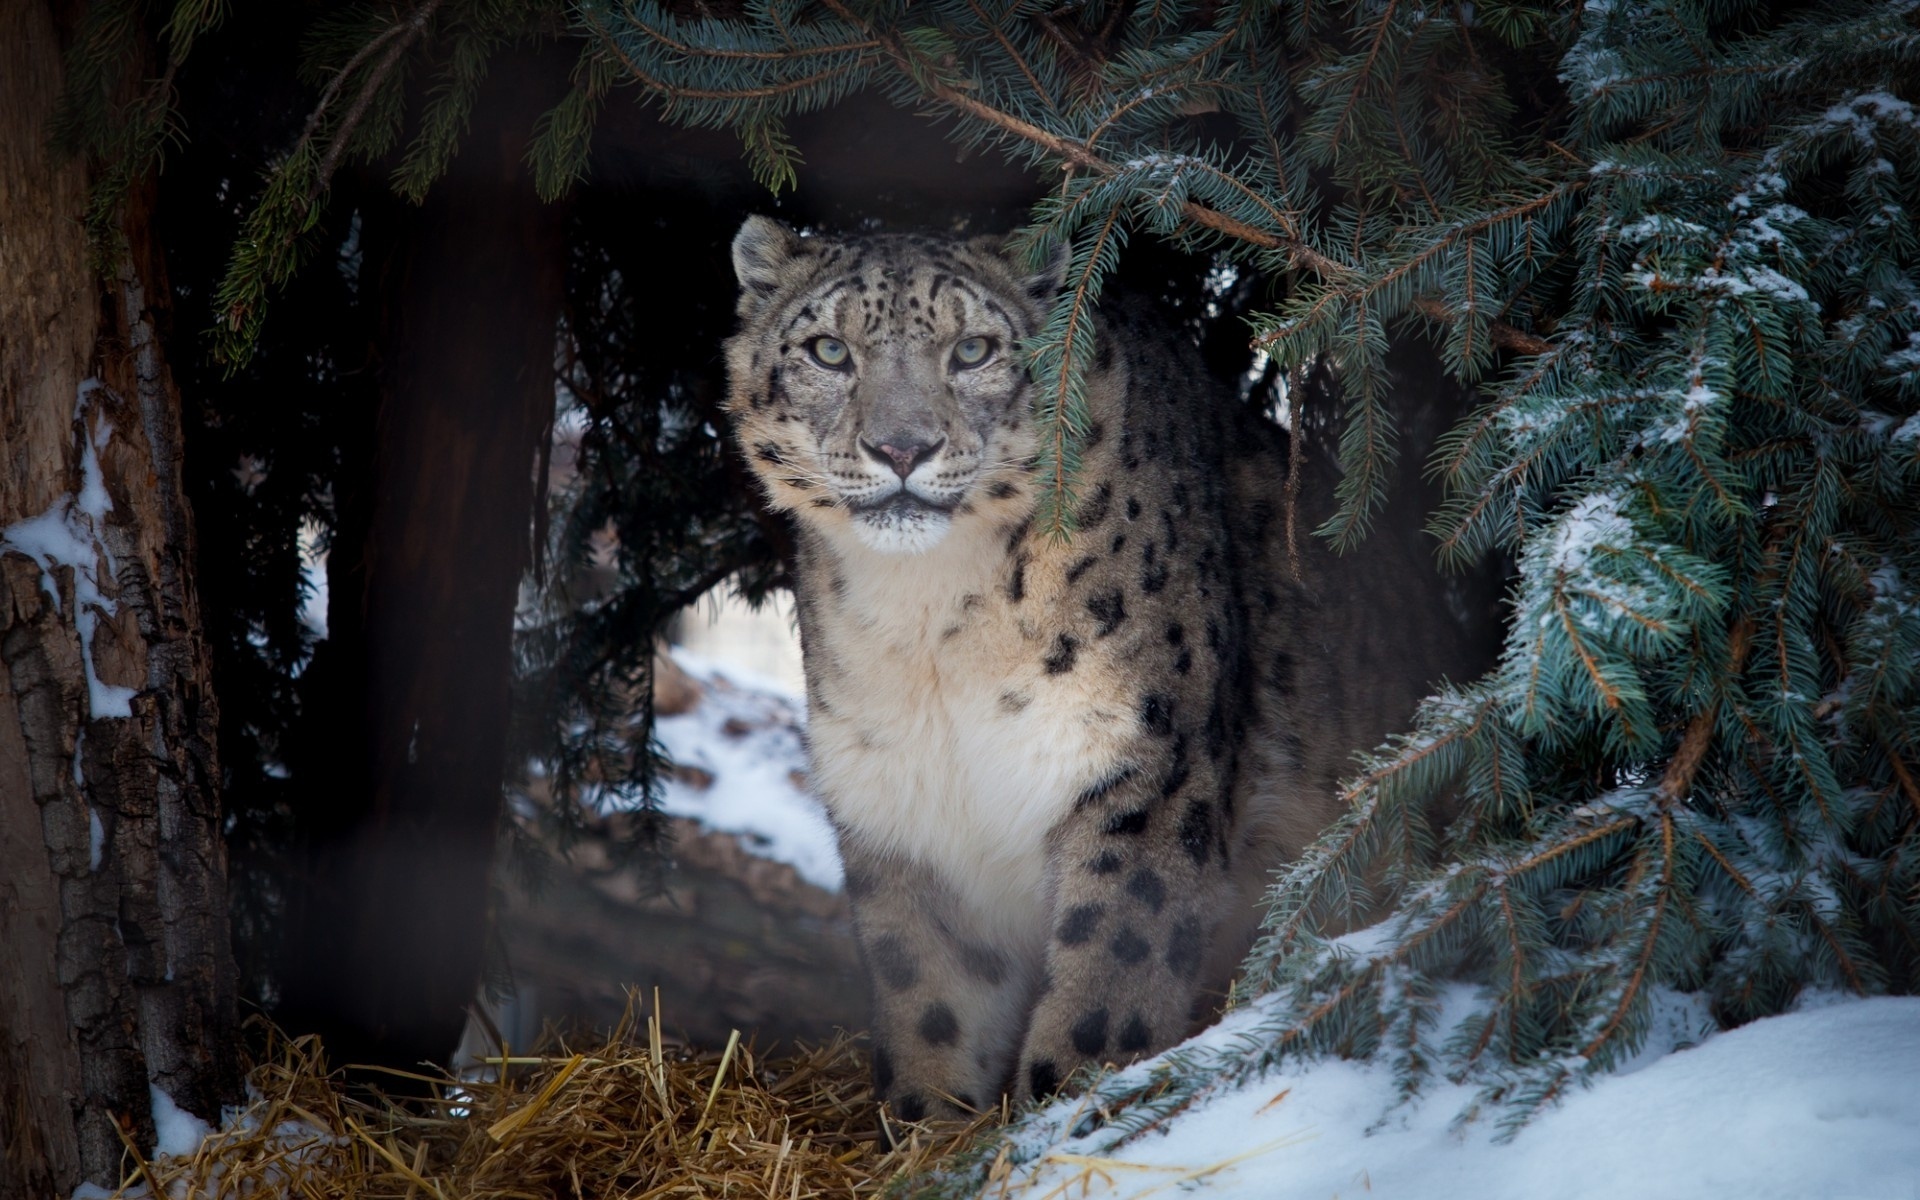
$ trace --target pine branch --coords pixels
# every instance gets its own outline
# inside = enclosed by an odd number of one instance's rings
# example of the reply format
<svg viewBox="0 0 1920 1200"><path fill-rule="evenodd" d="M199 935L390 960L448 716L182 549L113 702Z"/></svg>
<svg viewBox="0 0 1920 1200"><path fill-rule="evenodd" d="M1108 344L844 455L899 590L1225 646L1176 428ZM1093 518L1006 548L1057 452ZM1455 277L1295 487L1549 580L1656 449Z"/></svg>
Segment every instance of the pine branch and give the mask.
<svg viewBox="0 0 1920 1200"><path fill-rule="evenodd" d="M1717 699L1696 714L1662 777L1658 792L1665 804L1679 803L1690 793L1695 777L1712 745L1718 722L1719 705ZM1736 623L1731 639L1724 678L1737 679L1743 670L1754 630L1754 621L1744 618Z"/></svg>
<svg viewBox="0 0 1920 1200"><path fill-rule="evenodd" d="M326 191L343 156L352 144L352 136L380 91L405 53L423 34L444 0L424 0L405 21L392 27L373 41L378 42L391 39L380 59L368 73L354 100L333 132L316 172L315 193ZM308 129L314 128L331 97L324 94L321 101L309 118ZM349 65L335 79L343 79L353 64L350 59Z"/></svg>

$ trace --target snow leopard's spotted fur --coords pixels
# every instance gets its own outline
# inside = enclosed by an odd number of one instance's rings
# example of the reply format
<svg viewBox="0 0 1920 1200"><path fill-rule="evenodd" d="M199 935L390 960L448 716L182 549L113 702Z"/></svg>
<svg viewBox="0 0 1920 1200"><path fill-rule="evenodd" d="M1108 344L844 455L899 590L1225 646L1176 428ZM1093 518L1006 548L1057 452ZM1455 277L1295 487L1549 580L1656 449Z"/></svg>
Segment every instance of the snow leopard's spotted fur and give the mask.
<svg viewBox="0 0 1920 1200"><path fill-rule="evenodd" d="M1023 274L992 240L910 236L808 237L757 216L736 237L740 332L726 344L734 429L772 504L797 518L796 585L808 689L812 777L837 826L857 932L871 980L877 1093L907 1119L1047 1093L1086 1062L1123 1062L1173 1044L1211 1006L1249 942L1267 872L1310 840L1335 814L1334 778L1351 752L1405 721L1429 679L1452 667L1421 610L1377 622L1346 601L1366 589L1379 594L1426 564L1397 560L1332 585L1288 571L1278 521L1285 469L1284 437L1207 378L1185 338L1123 309L1104 314L1087 394L1092 417L1078 484L1077 532L1064 542L1036 530L1032 391L1016 347L1038 327L1059 280Z"/></svg>

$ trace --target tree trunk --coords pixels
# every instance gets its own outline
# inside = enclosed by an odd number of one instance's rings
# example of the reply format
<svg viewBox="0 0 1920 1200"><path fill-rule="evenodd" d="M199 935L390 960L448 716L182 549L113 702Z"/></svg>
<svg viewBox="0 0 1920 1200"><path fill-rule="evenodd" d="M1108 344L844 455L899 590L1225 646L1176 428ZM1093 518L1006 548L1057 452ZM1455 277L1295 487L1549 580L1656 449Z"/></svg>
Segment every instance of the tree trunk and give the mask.
<svg viewBox="0 0 1920 1200"><path fill-rule="evenodd" d="M674 859L661 876L657 865L620 852L632 840L632 813L595 817L556 857L556 867L533 886L515 878L505 885L495 927L510 967L510 987L488 1009L515 1054L533 1049L547 1025L584 1034L614 1028L626 1011L630 988L649 1004L658 994L664 1029L694 1046L719 1047L737 1029L763 1053L794 1042L825 1043L839 1031L866 1028L868 999L843 895L811 885L793 867L758 856L736 835L704 829L691 819L667 818ZM470 1064L497 1051L478 1026L471 1028L462 1061ZM522 832L538 839L538 822L528 820Z"/></svg>
<svg viewBox="0 0 1920 1200"><path fill-rule="evenodd" d="M329 635L316 660L305 706L311 717L294 774L305 781L316 826L307 875L290 894L283 1024L322 1033L337 1060L401 1063L446 1059L453 1052L485 960L489 871L499 819L512 664L511 633L520 580L529 560L535 453L549 433L554 404L553 362L565 248L562 214L536 197L522 159L535 115L553 99L547 76L521 58L496 63L473 117L475 134L421 209L380 214L368 224L370 266L383 241L392 247L380 285L389 297L380 408L369 445L371 486L344 496L329 562Z"/></svg>
<svg viewBox="0 0 1920 1200"><path fill-rule="evenodd" d="M48 128L62 85L57 15L45 0L0 0L0 269L0 688L0 1151L0 1198L66 1196L83 1180L111 1187L121 1181L122 1130L146 1153L154 1146L151 1087L202 1119L240 1098L213 701L192 578L193 538L180 472L180 399L160 350L169 289L151 228L152 184L135 187L118 230L124 248L110 280L90 271L86 239L87 169L48 150ZM128 64L128 81L145 77L140 63Z"/></svg>

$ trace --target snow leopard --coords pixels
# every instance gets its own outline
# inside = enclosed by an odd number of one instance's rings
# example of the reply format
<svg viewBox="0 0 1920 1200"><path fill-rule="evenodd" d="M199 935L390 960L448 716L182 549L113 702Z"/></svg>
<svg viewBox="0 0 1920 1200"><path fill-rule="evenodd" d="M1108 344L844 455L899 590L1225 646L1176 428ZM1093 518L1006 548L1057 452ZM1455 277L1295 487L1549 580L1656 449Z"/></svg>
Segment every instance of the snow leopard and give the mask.
<svg viewBox="0 0 1920 1200"><path fill-rule="evenodd" d="M725 344L728 416L770 507L792 515L794 587L806 686L811 780L836 830L857 942L869 977L875 1097L908 1121L959 1116L1054 1093L1084 1067L1125 1063L1171 1046L1212 1013L1253 938L1271 870L1293 858L1336 816L1350 755L1406 723L1433 680L1470 670L1459 609L1433 600L1431 554L1407 538L1337 561L1310 543L1291 559L1284 530L1288 434L1204 368L1192 338L1138 303L1103 305L1096 319L1067 535L1043 520L1042 431L1024 352L1063 286L1064 262L1036 273L997 236L803 235L771 218L752 216L733 240L738 330Z"/></svg>

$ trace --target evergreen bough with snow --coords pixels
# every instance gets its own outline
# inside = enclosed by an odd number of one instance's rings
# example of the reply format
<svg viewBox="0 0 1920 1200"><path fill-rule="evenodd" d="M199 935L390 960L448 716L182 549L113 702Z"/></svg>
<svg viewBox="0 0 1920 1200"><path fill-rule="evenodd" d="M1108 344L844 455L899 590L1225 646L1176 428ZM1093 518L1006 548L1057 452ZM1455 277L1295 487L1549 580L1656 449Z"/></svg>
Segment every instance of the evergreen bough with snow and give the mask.
<svg viewBox="0 0 1920 1200"><path fill-rule="evenodd" d="M949 119L951 134L1047 165L1060 181L1022 234L1037 260L1063 243L1073 252L1066 290L1032 346L1056 523L1070 511L1091 309L1129 237L1146 233L1210 252L1273 281L1279 307L1255 319L1251 341L1289 371L1326 363L1343 384L1342 505L1319 534L1341 548L1364 536L1396 457L1388 343L1427 336L1485 400L1430 463L1452 498L1432 523L1440 554L1458 563L1501 551L1517 564L1506 643L1495 671L1428 700L1412 732L1368 756L1346 789L1347 814L1273 887L1265 934L1246 964L1239 1037L1094 1083L1092 1104L1041 1110L948 1178L964 1188L1004 1149L1029 1152L1072 1121L1108 1148L1288 1054L1382 1054L1411 1097L1436 1073L1473 1082L1506 1129L1642 1044L1656 988L1702 991L1726 1023L1778 1012L1805 989L1910 990L1920 979L1920 788L1914 768L1920 653L1915 485L1920 476L1920 124L1909 101L1920 72L1920 5L1904 0L1785 7L1726 0L1593 0L1580 10L1534 4L1203 4L753 3L736 19L686 22L654 4L584 0L581 87L561 131L581 145L593 105L630 86L681 122L734 127L768 183L793 178L783 119L868 87ZM1450 978L1479 984L1479 1013L1440 1045L1435 998ZM1328 934L1385 912L1364 950Z"/></svg>

